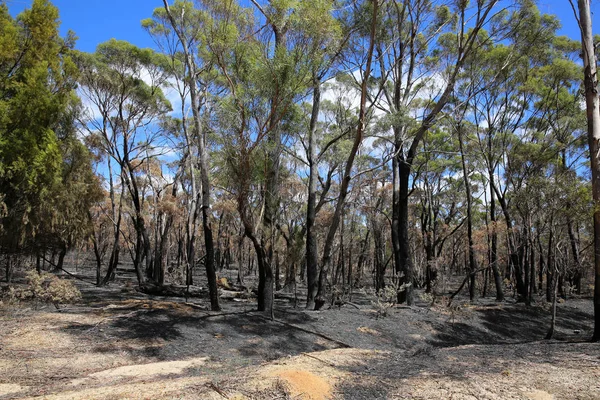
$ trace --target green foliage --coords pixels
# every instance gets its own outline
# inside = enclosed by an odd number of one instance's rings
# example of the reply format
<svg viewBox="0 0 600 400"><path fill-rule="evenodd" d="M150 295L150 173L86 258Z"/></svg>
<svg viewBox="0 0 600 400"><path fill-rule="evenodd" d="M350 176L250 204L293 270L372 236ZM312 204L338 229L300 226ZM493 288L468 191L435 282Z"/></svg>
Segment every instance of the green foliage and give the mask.
<svg viewBox="0 0 600 400"><path fill-rule="evenodd" d="M4 214L0 233L1 245L5 251L21 251L32 247L32 241L44 225L49 226L44 210L49 208L57 191L63 190L62 181L63 157L60 140L57 136L57 131L66 109L72 104L76 69L70 57L73 40L72 33L65 40L58 36L58 10L48 0L35 0L31 8L24 11L15 19L11 18L5 4L0 5L0 166L0 192L2 196Z"/></svg>

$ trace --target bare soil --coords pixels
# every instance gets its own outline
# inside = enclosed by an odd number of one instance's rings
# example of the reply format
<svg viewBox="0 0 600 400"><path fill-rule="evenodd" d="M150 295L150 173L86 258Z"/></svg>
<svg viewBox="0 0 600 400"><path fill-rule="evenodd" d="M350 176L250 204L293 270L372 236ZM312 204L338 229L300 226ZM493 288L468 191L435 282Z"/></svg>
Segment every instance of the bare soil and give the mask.
<svg viewBox="0 0 600 400"><path fill-rule="evenodd" d="M140 293L122 280L103 289L79 280L75 280L84 298L79 304L60 307L27 303L3 305L0 309L0 399L313 399L600 399L600 347L590 342L593 312L591 299L571 299L559 305L556 340L543 340L550 322L548 306L540 298L536 305L529 306L511 301L497 304L490 299L481 299L471 304L463 298L456 299L450 308L421 300L411 307L393 307L384 318L377 313L371 296L363 291L354 293L352 304L317 312L294 308L294 295L282 294L276 298L275 320L255 311L255 299L221 299L223 312L209 312L207 299L154 297Z"/></svg>

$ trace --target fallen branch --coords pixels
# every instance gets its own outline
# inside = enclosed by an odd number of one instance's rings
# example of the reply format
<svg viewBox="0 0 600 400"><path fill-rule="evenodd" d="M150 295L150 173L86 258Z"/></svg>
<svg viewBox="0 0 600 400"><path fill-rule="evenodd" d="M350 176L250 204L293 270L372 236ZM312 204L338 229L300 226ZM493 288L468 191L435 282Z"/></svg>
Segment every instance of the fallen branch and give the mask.
<svg viewBox="0 0 600 400"><path fill-rule="evenodd" d="M469 273L465 278L456 292L455 292L450 296L449 301L446 307L450 307L452 303L453 298L460 293L464 286L467 282L470 277L478 273L486 270L491 268L491 266L486 266L488 267L485 267Z"/></svg>
<svg viewBox="0 0 600 400"><path fill-rule="evenodd" d="M268 321L272 321L289 327L295 329L302 331L306 333L318 336L329 341L333 342L337 344L343 348L352 348L352 346L339 340L330 337L324 334L314 331L292 324L276 319L270 320L272 319L257 314L256 316L264 320Z"/></svg>
<svg viewBox="0 0 600 400"><path fill-rule="evenodd" d="M312 358L333 368L337 368L337 366L336 365L332 363L321 359L317 357L307 353L303 352L302 355L307 357Z"/></svg>
<svg viewBox="0 0 600 400"><path fill-rule="evenodd" d="M74 274L68 271L63 268L58 268L49 261L48 261L51 265L55 267L55 270L59 270L63 272L76 279L94 286L97 286L96 283L91 282L85 279L81 278Z"/></svg>
<svg viewBox="0 0 600 400"><path fill-rule="evenodd" d="M212 382L209 382L204 385L216 392L221 396L226 399L230 398L218 387Z"/></svg>
<svg viewBox="0 0 600 400"><path fill-rule="evenodd" d="M362 309L356 304L351 302L347 302L347 301L342 303L342 307L344 305L349 305L359 310Z"/></svg>
<svg viewBox="0 0 600 400"><path fill-rule="evenodd" d="M146 294L167 297L177 297L186 298L190 297L195 298L206 297L207 293L205 289L198 287L191 287L188 293L186 286L166 285L161 286L148 283L146 283L135 289L139 291Z"/></svg>

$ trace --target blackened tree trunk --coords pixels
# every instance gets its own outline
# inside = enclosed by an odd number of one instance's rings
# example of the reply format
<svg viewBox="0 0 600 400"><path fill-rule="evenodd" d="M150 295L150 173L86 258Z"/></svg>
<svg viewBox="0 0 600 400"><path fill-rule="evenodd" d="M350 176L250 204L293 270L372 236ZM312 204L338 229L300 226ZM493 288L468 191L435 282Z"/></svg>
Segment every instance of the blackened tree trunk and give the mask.
<svg viewBox="0 0 600 400"><path fill-rule="evenodd" d="M102 256L95 233L94 232L93 243L93 247L96 263L96 284L98 287L101 283L102 277L101 278L102 260Z"/></svg>
<svg viewBox="0 0 600 400"><path fill-rule="evenodd" d="M121 228L122 216L121 209L123 201L124 196L124 192L125 186L123 185L121 189L121 194L119 202L118 211L113 206L113 215L116 219L116 222L114 222L113 230L113 243L111 253L111 255L109 259L107 271L104 278L101 283L101 286L107 285L114 277L116 272L119 261L120 251L120 244Z"/></svg>
<svg viewBox="0 0 600 400"><path fill-rule="evenodd" d="M375 283L375 288L377 292L385 288L385 255L383 231L380 223L376 220L377 216L375 216L372 226L373 232L374 245Z"/></svg>
<svg viewBox="0 0 600 400"><path fill-rule="evenodd" d="M306 308L310 310L315 309L315 299L318 289L318 251L317 236L315 230L316 208L316 188L318 169L318 165L316 157L316 127L319 113L321 92L320 91L320 82L315 79L314 82L312 111L309 129L308 146L309 179L308 190L308 198L306 220L306 265L307 285L308 287Z"/></svg>
<svg viewBox="0 0 600 400"><path fill-rule="evenodd" d="M396 265L396 271L399 277L398 303L403 304L405 301L407 305L412 305L413 301L413 265L410 252L409 231L409 215L408 211L409 191L409 182L411 167L409 163L401 159L398 166L398 170L400 189L399 187L398 216L398 231L399 249L399 253L395 258L399 259Z"/></svg>
<svg viewBox="0 0 600 400"><path fill-rule="evenodd" d="M554 280L556 279L554 271L555 269L555 264L554 249L553 236L552 221L550 224L551 228L549 234L547 254L546 279L546 298L547 302L552 302L552 292L554 284Z"/></svg>
<svg viewBox="0 0 600 400"><path fill-rule="evenodd" d="M125 185L121 185L121 193L118 204L116 202L115 189L115 185L113 181L113 176L111 162L111 158L108 156L109 195L111 203L111 205L113 228L113 237L111 253L106 274L103 280L99 284L99 286L107 285L110 280L112 280L116 272L119 260L122 213L121 213L124 196Z"/></svg>
<svg viewBox="0 0 600 400"><path fill-rule="evenodd" d="M558 279L555 278L554 281L553 286L551 290L552 303L551 314L551 324L546 336L545 339L549 340L552 339L555 331L556 321L557 296L558 286ZM554 269L554 273L558 274L558 271Z"/></svg>
<svg viewBox="0 0 600 400"><path fill-rule="evenodd" d="M500 204L504 216L506 227L508 246L509 257L508 262L508 268L506 272L507 277L509 278L513 272L515 275L517 289L517 293L523 298L525 298L527 292L525 283L523 279L522 266L521 260L519 256L519 249L516 244L515 235L513 231L513 223L507 201L505 197L500 191L497 185L492 180L490 182Z"/></svg>
<svg viewBox="0 0 600 400"><path fill-rule="evenodd" d="M493 273L496 292L496 301L504 301L504 296L501 276L498 265L497 244L498 240L497 236L496 215L496 205L495 194L492 188L493 184L494 174L490 169L489 173L490 187L490 219L492 227L491 228L491 253L490 262ZM491 139L489 139L490 145L491 147Z"/></svg>
<svg viewBox="0 0 600 400"><path fill-rule="evenodd" d="M58 259L55 268L56 271L60 271L63 269L64 261L65 257L67 253L67 244L63 241L60 246L58 255Z"/></svg>
<svg viewBox="0 0 600 400"><path fill-rule="evenodd" d="M537 231L536 236L537 245L539 254L538 277L538 282L537 291L541 294L543 290L543 275L545 271L545 263L543 247L541 241L541 235L539 227L535 230Z"/></svg>
<svg viewBox="0 0 600 400"><path fill-rule="evenodd" d="M467 168L464 151L462 127L460 123L457 127L459 138L459 145L461 156L461 161L463 173L463 177L465 186L465 191L467 206L467 226L468 248L469 272L470 276L469 294L470 300L473 301L475 296L475 273L477 270L477 261L475 253L472 226L472 197L470 184L468 176L469 172Z"/></svg>
<svg viewBox="0 0 600 400"><path fill-rule="evenodd" d="M13 268L12 257L10 254L6 256L5 271L5 276L7 284L12 282Z"/></svg>

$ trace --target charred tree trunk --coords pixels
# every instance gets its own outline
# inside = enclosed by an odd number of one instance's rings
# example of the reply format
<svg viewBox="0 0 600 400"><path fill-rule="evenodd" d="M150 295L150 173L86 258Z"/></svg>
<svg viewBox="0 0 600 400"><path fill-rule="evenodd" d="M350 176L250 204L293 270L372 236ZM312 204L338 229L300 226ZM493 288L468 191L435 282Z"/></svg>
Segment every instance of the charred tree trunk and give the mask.
<svg viewBox="0 0 600 400"><path fill-rule="evenodd" d="M308 191L308 198L306 220L306 266L307 284L308 288L306 308L310 310L315 309L315 299L318 289L318 253L317 236L315 230L316 208L316 185L318 170L318 164L316 158L316 128L320 107L320 82L315 79L313 91L313 103L309 130L308 145L309 178Z"/></svg>
<svg viewBox="0 0 600 400"><path fill-rule="evenodd" d="M413 266L410 251L409 233L408 229L409 219L408 211L409 189L409 182L411 167L409 163L401 159L398 166L398 170L400 189L399 187L398 216L398 225L399 253L397 256L398 262L396 266L396 271L399 279L398 304L405 303L410 306L413 302Z"/></svg>
<svg viewBox="0 0 600 400"><path fill-rule="evenodd" d="M58 259L55 265L55 266L54 270L58 272L63 270L64 262L65 257L67 253L67 245L65 242L61 242L61 244L58 253Z"/></svg>
<svg viewBox="0 0 600 400"><path fill-rule="evenodd" d="M498 240L497 237L496 214L496 203L494 191L490 187L490 220L492 224L491 231L491 256L490 263L492 267L496 292L496 301L504 301L503 285L501 276L498 265L497 244ZM493 171L489 172L490 186L492 188L494 176Z"/></svg>
<svg viewBox="0 0 600 400"><path fill-rule="evenodd" d="M471 190L465 156L464 153L463 138L462 127L460 123L457 127L459 138L459 145L461 156L461 160L467 205L467 227L468 249L469 271L470 276L469 293L470 300L473 301L475 296L475 271L477 271L477 262L475 252L472 228L472 203Z"/></svg>
<svg viewBox="0 0 600 400"><path fill-rule="evenodd" d="M537 289L539 295L543 292L543 275L546 269L544 255L543 247L541 241L541 234L539 228L537 230L537 243L539 255L538 276L538 285Z"/></svg>
<svg viewBox="0 0 600 400"><path fill-rule="evenodd" d="M553 247L553 229L550 229L549 237L548 242L548 249L546 273L546 298L547 302L552 302L552 292L554 285L554 281L556 278L554 273L555 267L555 261Z"/></svg>
<svg viewBox="0 0 600 400"><path fill-rule="evenodd" d="M12 257L10 254L6 256L5 271L5 276L7 284L12 282L13 268Z"/></svg>
<svg viewBox="0 0 600 400"><path fill-rule="evenodd" d="M552 302L551 315L551 324L546 336L545 339L548 340L552 339L555 331L556 321L557 298L558 284L558 279L554 279L553 287L551 291ZM554 269L554 273L558 273L558 271Z"/></svg>

